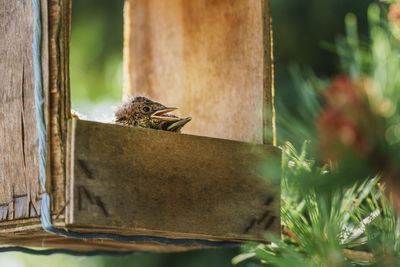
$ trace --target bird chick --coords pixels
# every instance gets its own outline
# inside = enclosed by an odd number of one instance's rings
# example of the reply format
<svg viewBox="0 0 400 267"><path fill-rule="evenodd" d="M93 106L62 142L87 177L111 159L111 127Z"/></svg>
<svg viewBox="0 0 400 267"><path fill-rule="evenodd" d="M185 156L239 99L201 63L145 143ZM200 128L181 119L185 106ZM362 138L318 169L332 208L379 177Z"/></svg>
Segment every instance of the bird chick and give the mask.
<svg viewBox="0 0 400 267"><path fill-rule="evenodd" d="M174 115L166 114L177 109L175 108L167 107L159 103L153 101L145 97L137 96L138 97L133 97L121 105L121 107L116 111L115 115L116 119L116 123L124 125L155 129L176 132L180 132L181 128L192 119L190 118L192 117L180 118Z"/></svg>

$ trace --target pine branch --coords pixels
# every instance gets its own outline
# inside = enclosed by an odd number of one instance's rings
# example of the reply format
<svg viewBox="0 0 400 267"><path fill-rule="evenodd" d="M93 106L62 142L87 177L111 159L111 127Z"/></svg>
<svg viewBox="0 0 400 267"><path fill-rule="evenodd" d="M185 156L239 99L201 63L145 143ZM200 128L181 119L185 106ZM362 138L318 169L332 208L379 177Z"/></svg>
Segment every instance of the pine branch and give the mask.
<svg viewBox="0 0 400 267"><path fill-rule="evenodd" d="M348 249L343 249L342 251L343 255L346 259L356 261L363 262L376 263L376 260L373 254L368 252L352 250ZM283 227L282 232L282 234L297 242L300 242L299 238L297 237L295 233L285 227Z"/></svg>

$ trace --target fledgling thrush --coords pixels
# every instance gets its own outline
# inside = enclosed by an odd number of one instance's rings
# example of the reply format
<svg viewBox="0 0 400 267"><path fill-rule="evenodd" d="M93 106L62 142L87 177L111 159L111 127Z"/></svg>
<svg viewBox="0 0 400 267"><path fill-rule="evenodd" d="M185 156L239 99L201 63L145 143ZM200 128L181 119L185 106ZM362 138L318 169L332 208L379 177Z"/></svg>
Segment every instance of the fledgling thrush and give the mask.
<svg viewBox="0 0 400 267"><path fill-rule="evenodd" d="M180 118L174 115L166 114L177 109L175 108L167 107L159 103L153 101L145 97L137 96L138 97L133 97L121 105L121 106L115 113L116 123L130 126L134 126L144 128L148 128L169 131L176 132L180 132L181 128L192 119L190 118L192 117Z"/></svg>

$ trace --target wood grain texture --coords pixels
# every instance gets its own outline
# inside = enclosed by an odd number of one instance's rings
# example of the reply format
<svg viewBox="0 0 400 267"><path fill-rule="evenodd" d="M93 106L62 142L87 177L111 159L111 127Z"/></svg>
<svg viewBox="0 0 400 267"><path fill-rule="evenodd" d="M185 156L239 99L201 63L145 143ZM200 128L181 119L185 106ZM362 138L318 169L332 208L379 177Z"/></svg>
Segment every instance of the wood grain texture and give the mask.
<svg viewBox="0 0 400 267"><path fill-rule="evenodd" d="M0 213L1 229L10 228L5 226L4 221L15 222L14 226L19 228L24 227L24 221L18 219L32 217L38 224L39 220L41 197L38 167L38 145L37 126L35 110L33 60L32 44L33 40L33 13L31 0L9 1L1 0L0 5L0 62L0 76L3 85L0 89L0 136L2 140L0 144L0 178L2 182L0 188ZM42 48L41 52L44 105L44 113L48 138L47 147L48 151L47 166L47 183L48 193L54 189L52 196L53 211L56 215L65 205L65 167L64 162L66 126L70 108L69 100L68 58L70 26L70 0L41 0L42 36Z"/></svg>
<svg viewBox="0 0 400 267"><path fill-rule="evenodd" d="M0 92L0 204L1 208L0 215L0 220L11 220L38 216L39 210L38 201L40 194L38 162L38 139L36 123L34 88L33 55L32 45L33 41L33 13L31 1L16 1L0 0Z"/></svg>
<svg viewBox="0 0 400 267"><path fill-rule="evenodd" d="M88 240L69 238L48 233L43 230L39 220L36 218L31 218L27 219L18 219L2 222L2 226L0 229L0 241L1 245L16 246L35 247L43 249L43 248L66 249L76 251L119 251L123 252L134 251L161 252L176 252L205 248L201 246L188 245L184 246L166 245L144 242L130 243L132 242L121 242L109 240L92 239ZM70 230L84 232L115 232L126 235L143 234L139 232L127 231L121 228L108 229L80 227L71 227ZM56 227L64 227L64 221L53 216L53 222Z"/></svg>
<svg viewBox="0 0 400 267"><path fill-rule="evenodd" d="M48 128L49 146L48 155L50 164L47 177L47 192L51 193L52 212L56 214L65 206L65 185L66 181L65 174L65 155L66 151L67 121L70 117L69 68L69 51L71 8L71 0L48 0L48 10L49 14L48 18L49 58L49 117L50 125Z"/></svg>
<svg viewBox="0 0 400 267"><path fill-rule="evenodd" d="M194 1L172 0L126 0L124 14L124 98L134 95L145 95L166 105L179 107L177 114L181 116L190 116L194 119L183 129L185 133L257 143L267 142L272 145L272 138L263 138L263 134L272 131L273 119L263 119L263 110L271 110L272 100L271 51L269 27L269 0L234 1L230 0L202 0Z"/></svg>
<svg viewBox="0 0 400 267"><path fill-rule="evenodd" d="M158 253L175 252L182 252L190 250L205 248L205 247L188 245L184 246L167 245L145 242L132 243L130 242L120 242L109 240L97 240L95 239L87 240L68 238L47 233L42 230L38 230L36 231L32 231L28 233L24 232L19 234L5 235L0 234L0 243L12 246L20 246L37 248L42 249L44 248L49 249L59 249L85 252L106 251L113 252L117 251L122 252L154 252Z"/></svg>
<svg viewBox="0 0 400 267"><path fill-rule="evenodd" d="M274 147L196 136L85 121L73 119L71 125L71 162L70 166L71 182L68 194L73 201L67 205L67 226L81 225L92 228L118 227L149 234L167 236L221 240L263 240L262 234L267 230L280 233L279 197L275 198L273 187L265 183L254 168L261 162L279 158L280 150Z"/></svg>
<svg viewBox="0 0 400 267"><path fill-rule="evenodd" d="M121 242L109 240L89 239L91 240L68 238L52 234L45 232L37 221L33 219L24 219L22 220L16 220L4 223L6 228L0 229L0 242L2 245L15 246L20 246L44 248L66 249L76 251L127 251L169 252L177 252L203 248L205 247L199 246L188 245L186 246L166 245L144 242L131 243L133 242ZM91 232L99 230L94 228L79 228L79 231L87 231ZM59 220L54 218L54 222L57 227L61 227L64 223ZM25 226L19 227L15 223Z"/></svg>

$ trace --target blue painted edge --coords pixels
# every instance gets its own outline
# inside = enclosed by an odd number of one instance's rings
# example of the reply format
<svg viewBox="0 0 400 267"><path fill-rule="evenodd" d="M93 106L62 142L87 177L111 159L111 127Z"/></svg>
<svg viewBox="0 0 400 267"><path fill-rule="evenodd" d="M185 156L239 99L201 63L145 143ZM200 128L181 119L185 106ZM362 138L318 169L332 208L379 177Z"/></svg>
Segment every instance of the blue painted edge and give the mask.
<svg viewBox="0 0 400 267"><path fill-rule="evenodd" d="M146 254L146 252L136 252L106 251L76 251L64 249L33 249L24 247L16 246L7 246L3 247L0 247L0 252L19 252L26 253L38 256L48 256L57 254L61 254L73 256L109 256L118 257L141 254Z"/></svg>

